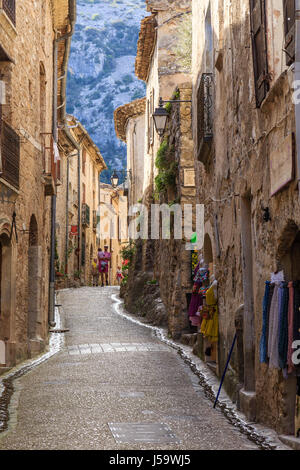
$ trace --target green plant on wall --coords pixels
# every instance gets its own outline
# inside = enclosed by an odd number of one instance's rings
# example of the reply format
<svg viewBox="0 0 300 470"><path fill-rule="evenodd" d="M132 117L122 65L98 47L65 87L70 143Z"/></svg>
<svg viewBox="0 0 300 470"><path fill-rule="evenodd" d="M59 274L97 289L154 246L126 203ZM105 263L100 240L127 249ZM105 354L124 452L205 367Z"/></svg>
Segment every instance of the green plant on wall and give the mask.
<svg viewBox="0 0 300 470"><path fill-rule="evenodd" d="M169 142L166 138L162 143L157 153L155 164L157 169L159 170L157 175L155 178L155 191L154 196L155 200L159 200L159 194L167 190L168 187L175 187L176 183L176 178L178 166L176 162L172 161L174 152L174 146L169 146Z"/></svg>
<svg viewBox="0 0 300 470"><path fill-rule="evenodd" d="M68 259L70 257L74 250L74 246L72 245L70 246L69 247L67 253Z"/></svg>

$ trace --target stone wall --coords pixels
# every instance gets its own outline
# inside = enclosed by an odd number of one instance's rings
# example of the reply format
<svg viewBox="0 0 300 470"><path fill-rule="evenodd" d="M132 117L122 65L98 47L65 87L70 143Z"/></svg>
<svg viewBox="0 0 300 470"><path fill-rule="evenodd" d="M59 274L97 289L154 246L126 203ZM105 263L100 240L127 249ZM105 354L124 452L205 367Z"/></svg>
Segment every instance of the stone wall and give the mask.
<svg viewBox="0 0 300 470"><path fill-rule="evenodd" d="M15 209L18 232L18 242L14 236L12 242L14 255L12 261L17 273L15 280L11 284L15 304L10 307L10 325L8 334L3 338L0 332L0 339L6 340L7 350L7 364L11 365L30 355L40 351L47 341L48 323L48 305L50 226L50 198L45 198L42 179L43 165L41 132L52 132L53 53L53 20L50 0L43 2L24 1L16 3L16 23L15 28L2 11L0 15L0 42L13 62L0 62L0 73L6 85L6 101L2 108L2 117L15 131L20 137L20 188L17 194L14 190L16 205L1 203L0 214L1 221L6 220L5 224L0 226L2 234L9 230L12 222L12 214ZM37 228L36 250L34 255L38 268L39 297L31 291L29 271L33 254L29 249L30 223L33 216L36 220ZM32 337L36 339L35 344L27 342L29 327L28 312L34 300L37 318L33 327ZM5 183L1 183L1 188L5 188Z"/></svg>
<svg viewBox="0 0 300 470"><path fill-rule="evenodd" d="M184 169L193 169L193 146L191 128L191 105L187 103L171 105L168 127L163 139L168 142L166 157L168 168L174 168L174 183L163 188L158 195L154 186L149 186L148 190L144 192L143 203L147 208L149 216L149 239L137 242L137 250L129 276L125 296L125 305L131 312L145 315L150 321L167 323L169 331L173 338L178 338L188 329L187 304L186 294L191 292L191 252L185 249L186 239L174 240L174 222L171 216L171 230L170 239L162 239L162 231L158 240L151 240L151 219L150 214L152 204L168 205L179 204L183 210L184 203L193 204L195 200L195 187L184 186ZM184 101L191 99L192 91L190 84L186 84L178 88L176 97ZM152 168L153 172L157 173L157 168ZM156 281L157 285L151 284Z"/></svg>
<svg viewBox="0 0 300 470"><path fill-rule="evenodd" d="M268 41L274 45L269 50L270 76L270 91L260 108L256 109L249 13L248 3L241 8L240 2L233 3L229 12L216 1L211 3L212 13L212 27L214 42L214 60L218 62L218 68L213 67L214 83L214 135L209 159L204 163L197 161L197 143L195 138L195 161L197 188L197 201L205 204L205 230L212 243L214 272L218 281L220 338L219 347L219 372L223 369L236 329L235 321L241 305L244 305L244 361L240 358L238 348L234 351L230 373L232 380L227 382L228 389L252 419L256 419L274 427L279 431L290 433L291 404L295 397L295 391L291 393L290 380L284 381L281 371L272 369L259 363L259 344L262 325L262 304L265 282L270 279L270 273L284 267L280 262L280 243L284 245L286 252L291 244L286 229L293 222L299 228L300 210L296 181L292 181L288 186L275 195L271 196L270 167L271 156L288 135L295 131L291 84L292 72L287 70L282 52L282 22L275 20ZM194 22L193 92L193 115L197 116L197 92L202 72L206 72L205 65L205 35L200 37L198 33L199 27L204 29L208 2L201 4L197 0L193 2ZM269 208L271 220L264 220L264 208ZM247 398L237 390L245 386ZM197 136L197 119L194 123L194 135ZM282 3L277 9L282 20ZM241 367L244 371L241 378ZM278 60L280 54L280 67Z"/></svg>

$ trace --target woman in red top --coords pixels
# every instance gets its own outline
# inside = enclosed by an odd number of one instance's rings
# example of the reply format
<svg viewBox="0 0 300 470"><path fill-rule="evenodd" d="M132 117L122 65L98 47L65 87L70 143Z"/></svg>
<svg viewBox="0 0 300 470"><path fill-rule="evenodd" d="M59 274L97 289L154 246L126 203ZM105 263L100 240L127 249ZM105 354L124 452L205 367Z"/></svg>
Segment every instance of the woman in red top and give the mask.
<svg viewBox="0 0 300 470"><path fill-rule="evenodd" d="M108 281L109 263L111 259L111 255L108 251L108 245L104 246L104 252L100 250L99 252L98 250L98 255L99 265L98 263L99 268L99 272L101 276L102 288L104 285L104 275L105 273L106 284L108 287Z"/></svg>

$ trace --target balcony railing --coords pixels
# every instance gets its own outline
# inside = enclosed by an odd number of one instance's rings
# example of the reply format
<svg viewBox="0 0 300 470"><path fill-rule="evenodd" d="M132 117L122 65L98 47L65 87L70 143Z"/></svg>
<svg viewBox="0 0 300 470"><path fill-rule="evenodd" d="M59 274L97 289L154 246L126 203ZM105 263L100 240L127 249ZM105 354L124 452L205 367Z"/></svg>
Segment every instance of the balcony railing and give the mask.
<svg viewBox="0 0 300 470"><path fill-rule="evenodd" d="M20 158L20 139L17 133L4 121L0 121L1 149L0 160L0 176L9 183L17 189L19 189Z"/></svg>
<svg viewBox="0 0 300 470"><path fill-rule="evenodd" d="M204 162L207 160L211 145L213 137L213 114L214 110L213 87L213 73L203 73L202 75L200 84L198 92L197 103L198 122L197 127L198 156L199 160Z"/></svg>
<svg viewBox="0 0 300 470"><path fill-rule="evenodd" d="M14 0L2 0L2 7L4 11L15 26L16 24L16 1Z"/></svg>

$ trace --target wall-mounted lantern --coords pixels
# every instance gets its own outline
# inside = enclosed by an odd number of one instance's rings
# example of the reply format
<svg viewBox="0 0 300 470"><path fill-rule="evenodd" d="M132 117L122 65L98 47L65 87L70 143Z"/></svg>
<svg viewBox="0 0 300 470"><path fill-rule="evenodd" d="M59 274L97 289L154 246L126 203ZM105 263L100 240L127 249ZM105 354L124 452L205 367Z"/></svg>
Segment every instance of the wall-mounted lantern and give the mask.
<svg viewBox="0 0 300 470"><path fill-rule="evenodd" d="M164 107L165 102L166 103L182 103L186 102L190 103L193 101L189 100L163 100L161 96L159 102L159 107L157 108L153 114L153 117L155 125L156 130L161 138L164 134L166 129L167 119L169 117L169 113L167 111Z"/></svg>

